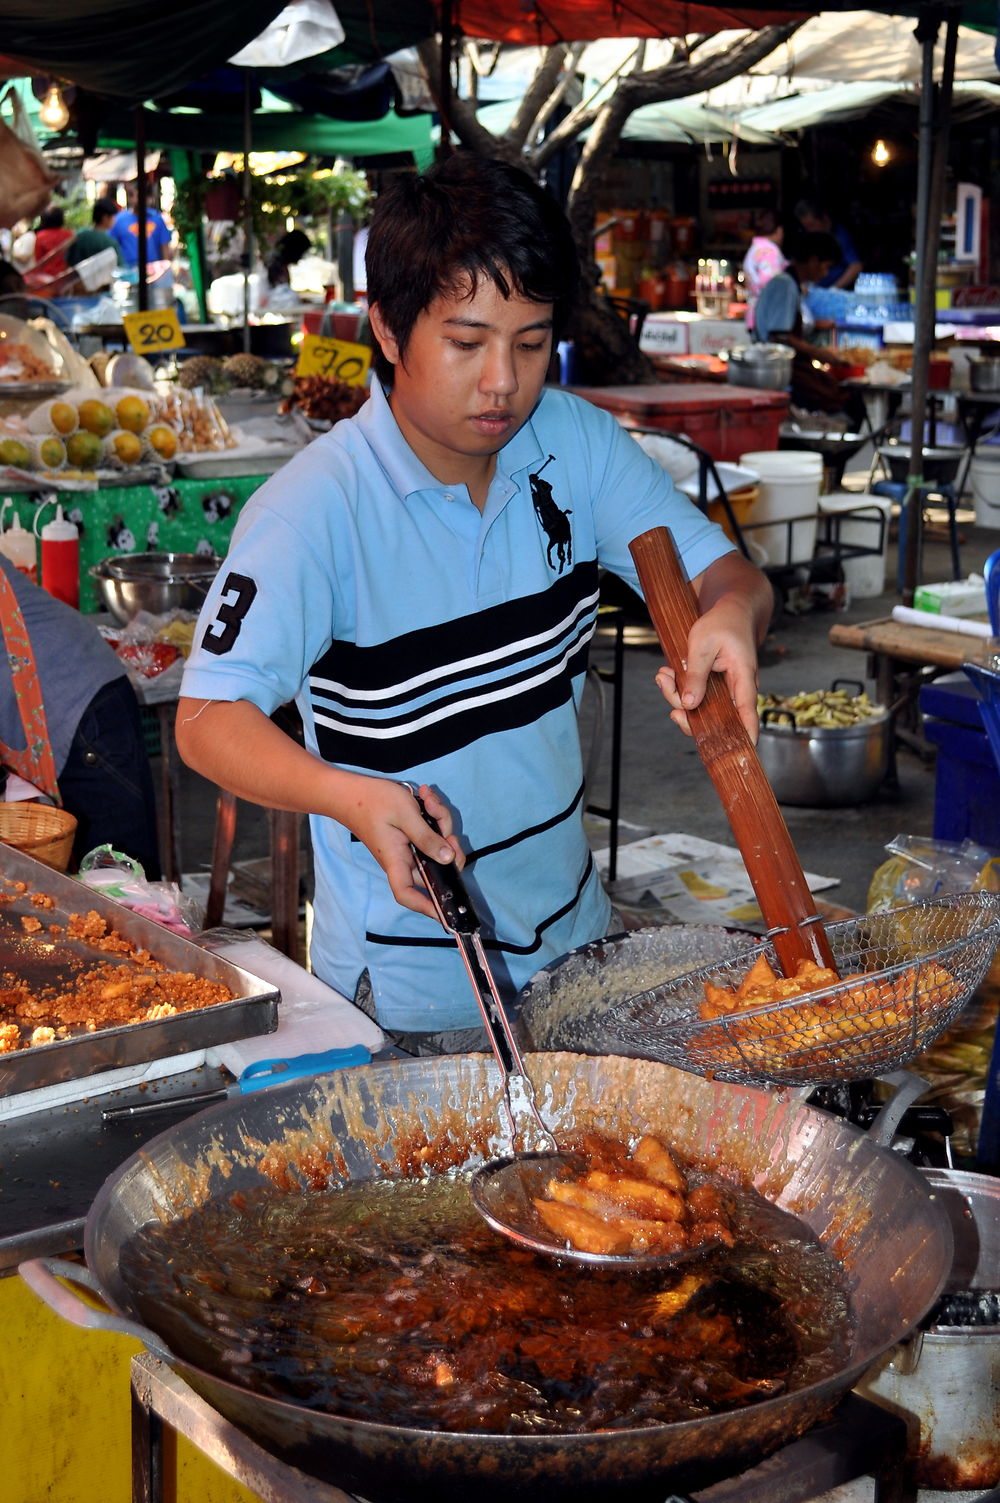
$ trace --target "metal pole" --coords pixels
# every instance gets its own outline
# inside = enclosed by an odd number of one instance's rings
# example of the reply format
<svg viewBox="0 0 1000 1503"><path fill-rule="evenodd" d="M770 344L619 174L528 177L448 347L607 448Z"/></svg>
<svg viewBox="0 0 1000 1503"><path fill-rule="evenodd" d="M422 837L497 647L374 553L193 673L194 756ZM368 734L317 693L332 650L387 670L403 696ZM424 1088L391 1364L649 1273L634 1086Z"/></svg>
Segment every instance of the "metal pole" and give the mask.
<svg viewBox="0 0 1000 1503"><path fill-rule="evenodd" d="M147 311L149 306L147 276L148 257L146 227L147 209L147 189L145 159L145 124L143 107L140 103L135 110L136 180L137 195L135 208L137 236L137 273L138 277L137 298L138 311Z"/></svg>
<svg viewBox="0 0 1000 1503"><path fill-rule="evenodd" d="M440 20L440 56L441 62L438 84L437 99L440 122L440 140L438 150L438 158L445 158L452 153L451 130L451 100L452 96L451 73L454 35L453 0L442 0Z"/></svg>
<svg viewBox="0 0 1000 1503"><path fill-rule="evenodd" d="M950 5L944 13L946 21L945 50L939 87L925 85L921 97L920 153L921 157L918 194L916 298L911 397L911 447L907 489L903 504L906 516L902 598L905 604L911 604L921 578L923 507L923 455L927 406L929 357L934 345L936 314L936 277L949 138L949 126L958 36L959 8ZM933 53L942 14L937 8L921 20L915 33L923 46L923 78L933 78ZM921 203L920 190L926 195Z"/></svg>
<svg viewBox="0 0 1000 1503"><path fill-rule="evenodd" d="M251 274L254 254L254 236L252 202L252 176L250 166L250 156L252 145L252 98L250 70L244 70L243 85L243 190L245 254L244 279L244 312L242 346L244 354L250 351Z"/></svg>

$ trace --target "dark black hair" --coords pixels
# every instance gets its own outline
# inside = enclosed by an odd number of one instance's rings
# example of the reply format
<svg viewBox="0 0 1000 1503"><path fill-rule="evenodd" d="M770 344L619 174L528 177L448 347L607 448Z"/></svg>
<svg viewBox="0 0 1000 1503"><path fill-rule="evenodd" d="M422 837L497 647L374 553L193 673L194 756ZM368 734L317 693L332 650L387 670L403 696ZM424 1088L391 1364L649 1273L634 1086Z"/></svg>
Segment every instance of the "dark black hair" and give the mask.
<svg viewBox="0 0 1000 1503"><path fill-rule="evenodd" d="M817 231L801 233L787 252L793 262L804 263L814 257L821 262L828 262L832 265L840 262L842 254L839 244L834 236L826 232Z"/></svg>
<svg viewBox="0 0 1000 1503"><path fill-rule="evenodd" d="M20 271L10 262L0 259L0 296L14 295L23 291L25 286L24 279Z"/></svg>
<svg viewBox="0 0 1000 1503"><path fill-rule="evenodd" d="M119 210L116 200L108 196L102 196L95 200L92 210L92 223L97 224L99 220L110 215L116 216Z"/></svg>
<svg viewBox="0 0 1000 1503"><path fill-rule="evenodd" d="M458 152L433 165L423 176L401 175L375 202L366 249L367 293L404 355L417 319L438 296L485 276L506 299L515 293L537 302L553 304L553 335L558 338L573 305L579 280L579 262L569 223L553 197L522 170L502 161ZM374 367L379 379L391 382L392 366L376 345Z"/></svg>
<svg viewBox="0 0 1000 1503"><path fill-rule="evenodd" d="M38 228L44 229L61 228L64 224L64 214L62 208L56 207L50 207L39 215Z"/></svg>
<svg viewBox="0 0 1000 1503"><path fill-rule="evenodd" d="M274 248L274 255L278 257L288 265L295 264L312 248L312 242L308 234L299 229L294 229L283 234L276 242Z"/></svg>

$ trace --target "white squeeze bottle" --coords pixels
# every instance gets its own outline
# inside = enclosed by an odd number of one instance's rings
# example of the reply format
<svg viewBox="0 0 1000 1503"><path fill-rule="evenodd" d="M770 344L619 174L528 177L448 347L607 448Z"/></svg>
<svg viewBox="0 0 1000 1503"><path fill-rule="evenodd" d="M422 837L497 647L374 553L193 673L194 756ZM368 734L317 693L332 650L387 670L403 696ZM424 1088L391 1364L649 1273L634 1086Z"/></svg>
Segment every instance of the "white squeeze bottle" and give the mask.
<svg viewBox="0 0 1000 1503"><path fill-rule="evenodd" d="M11 511L12 521L0 534L0 550L14 565L18 570L37 583L37 546L34 534L22 526L17 511ZM0 525L4 512L11 503L8 497L0 510Z"/></svg>

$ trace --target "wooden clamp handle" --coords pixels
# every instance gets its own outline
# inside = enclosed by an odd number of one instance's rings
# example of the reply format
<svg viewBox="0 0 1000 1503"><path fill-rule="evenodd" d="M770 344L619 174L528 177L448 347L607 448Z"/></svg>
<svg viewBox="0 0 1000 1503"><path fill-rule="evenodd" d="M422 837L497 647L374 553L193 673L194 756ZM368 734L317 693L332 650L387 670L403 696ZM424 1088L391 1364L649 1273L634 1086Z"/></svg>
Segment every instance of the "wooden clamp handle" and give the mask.
<svg viewBox="0 0 1000 1503"><path fill-rule="evenodd" d="M742 856L777 956L786 975L792 974L802 958L836 970L834 959L788 830L752 742L731 699L722 675L711 673L702 704L686 712L698 752L717 791ZM659 526L635 538L629 546L660 645L682 688L688 636L699 615L695 593L684 575L669 530Z"/></svg>

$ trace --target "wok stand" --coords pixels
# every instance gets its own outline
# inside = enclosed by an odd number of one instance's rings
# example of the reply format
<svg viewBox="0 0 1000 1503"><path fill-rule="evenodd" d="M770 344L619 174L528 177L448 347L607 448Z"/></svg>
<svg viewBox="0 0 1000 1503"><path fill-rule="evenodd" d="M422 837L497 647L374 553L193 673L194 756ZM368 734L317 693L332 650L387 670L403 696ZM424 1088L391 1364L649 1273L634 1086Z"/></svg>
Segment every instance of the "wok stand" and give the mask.
<svg viewBox="0 0 1000 1503"><path fill-rule="evenodd" d="M164 1487L166 1448L176 1435L182 1435L263 1503L355 1503L354 1497L336 1486L314 1478L268 1452L199 1397L175 1371L148 1353L139 1353L131 1362L132 1424L132 1503L168 1503ZM867 1476L875 1481L874 1503L902 1503L906 1495L906 1420L852 1392L840 1403L831 1419L771 1455L759 1465L685 1494L690 1503L809 1503L835 1487Z"/></svg>

